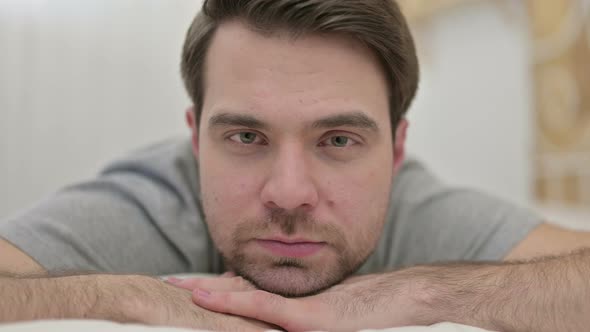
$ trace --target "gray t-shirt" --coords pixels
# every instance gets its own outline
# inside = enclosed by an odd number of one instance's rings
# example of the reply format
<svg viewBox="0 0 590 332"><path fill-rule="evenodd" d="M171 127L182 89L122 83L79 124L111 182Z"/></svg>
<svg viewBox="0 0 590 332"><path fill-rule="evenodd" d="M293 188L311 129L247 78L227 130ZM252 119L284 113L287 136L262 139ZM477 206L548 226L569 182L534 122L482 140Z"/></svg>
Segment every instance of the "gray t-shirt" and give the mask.
<svg viewBox="0 0 590 332"><path fill-rule="evenodd" d="M19 214L0 223L0 237L4 238L28 254L49 271L97 271L123 273L145 273L156 275L183 273L220 273L224 267L209 235L198 197L198 165L192 154L189 141L184 139L167 141L141 150L108 166L96 179L65 188ZM542 222L537 216L529 211L475 191L454 188L444 185L415 160L407 160L403 166L394 183L387 222L377 248L358 272L367 273L393 269L405 266L444 261L476 261L501 259L535 227Z"/></svg>

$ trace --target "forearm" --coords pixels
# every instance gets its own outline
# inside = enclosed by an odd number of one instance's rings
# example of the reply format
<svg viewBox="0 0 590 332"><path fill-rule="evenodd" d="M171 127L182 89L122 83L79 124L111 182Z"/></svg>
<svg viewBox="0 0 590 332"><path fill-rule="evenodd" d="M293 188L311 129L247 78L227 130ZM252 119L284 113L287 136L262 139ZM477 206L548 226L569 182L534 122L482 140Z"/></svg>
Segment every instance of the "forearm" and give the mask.
<svg viewBox="0 0 590 332"><path fill-rule="evenodd" d="M91 275L53 278L42 277L24 278L0 277L0 318L0 322L11 322L27 320L54 319L96 319L117 320L114 299L114 295L106 284L112 279L107 276Z"/></svg>
<svg viewBox="0 0 590 332"><path fill-rule="evenodd" d="M534 261L499 264L458 264L442 266L419 267L408 269L404 273L414 273L422 285L418 301L433 322L448 321L466 324L499 331L583 331L590 325L590 254L590 249L565 256L539 259Z"/></svg>

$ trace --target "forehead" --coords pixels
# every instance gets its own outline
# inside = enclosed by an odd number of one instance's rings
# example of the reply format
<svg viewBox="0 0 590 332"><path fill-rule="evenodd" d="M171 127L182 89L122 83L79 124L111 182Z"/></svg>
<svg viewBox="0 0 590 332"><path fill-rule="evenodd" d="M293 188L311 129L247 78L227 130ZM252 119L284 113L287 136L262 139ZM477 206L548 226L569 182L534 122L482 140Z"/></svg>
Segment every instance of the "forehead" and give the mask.
<svg viewBox="0 0 590 332"><path fill-rule="evenodd" d="M202 116L205 124L217 112L232 109L250 113L271 121L273 116L286 120L299 121L313 121L314 117L333 115L339 112L359 111L363 112L380 123L389 121L388 108L389 104L387 80L377 57L370 49L352 37L333 35L307 35L294 39L289 33L278 33L271 35L261 35L239 22L227 22L220 26L214 37L207 55L204 88L204 100ZM380 126L386 129L386 123Z"/></svg>

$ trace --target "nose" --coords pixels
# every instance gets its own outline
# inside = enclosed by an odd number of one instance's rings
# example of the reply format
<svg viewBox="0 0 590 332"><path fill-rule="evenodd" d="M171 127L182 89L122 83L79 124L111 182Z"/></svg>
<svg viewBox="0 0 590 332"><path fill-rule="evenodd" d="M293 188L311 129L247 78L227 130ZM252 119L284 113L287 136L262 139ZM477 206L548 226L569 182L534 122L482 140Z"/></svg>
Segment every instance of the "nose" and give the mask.
<svg viewBox="0 0 590 332"><path fill-rule="evenodd" d="M276 158L273 160L270 173L264 186L261 193L261 198L266 207L273 208L279 208L290 211L300 209L307 211L316 206L318 199L318 194L316 186L311 175L311 171L302 149L295 147L287 147L278 153Z"/></svg>

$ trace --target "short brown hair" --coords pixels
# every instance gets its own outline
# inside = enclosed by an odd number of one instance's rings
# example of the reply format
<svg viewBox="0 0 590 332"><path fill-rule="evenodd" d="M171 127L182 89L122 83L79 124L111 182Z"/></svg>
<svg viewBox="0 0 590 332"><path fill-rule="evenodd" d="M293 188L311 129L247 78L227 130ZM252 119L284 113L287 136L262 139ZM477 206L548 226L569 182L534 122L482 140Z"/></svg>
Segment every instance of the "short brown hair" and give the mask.
<svg viewBox="0 0 590 332"><path fill-rule="evenodd" d="M202 10L195 18L187 33L182 55L181 71L185 86L194 104L197 124L200 120L204 95L204 65L207 51L216 30L223 22L236 19L244 22L256 31L270 35L279 30L291 32L294 38L301 35L320 33L333 33L349 35L357 39L372 49L379 57L390 83L390 119L394 132L400 119L404 116L416 93L419 77L419 68L414 43L406 21L395 0L205 0Z"/></svg>

